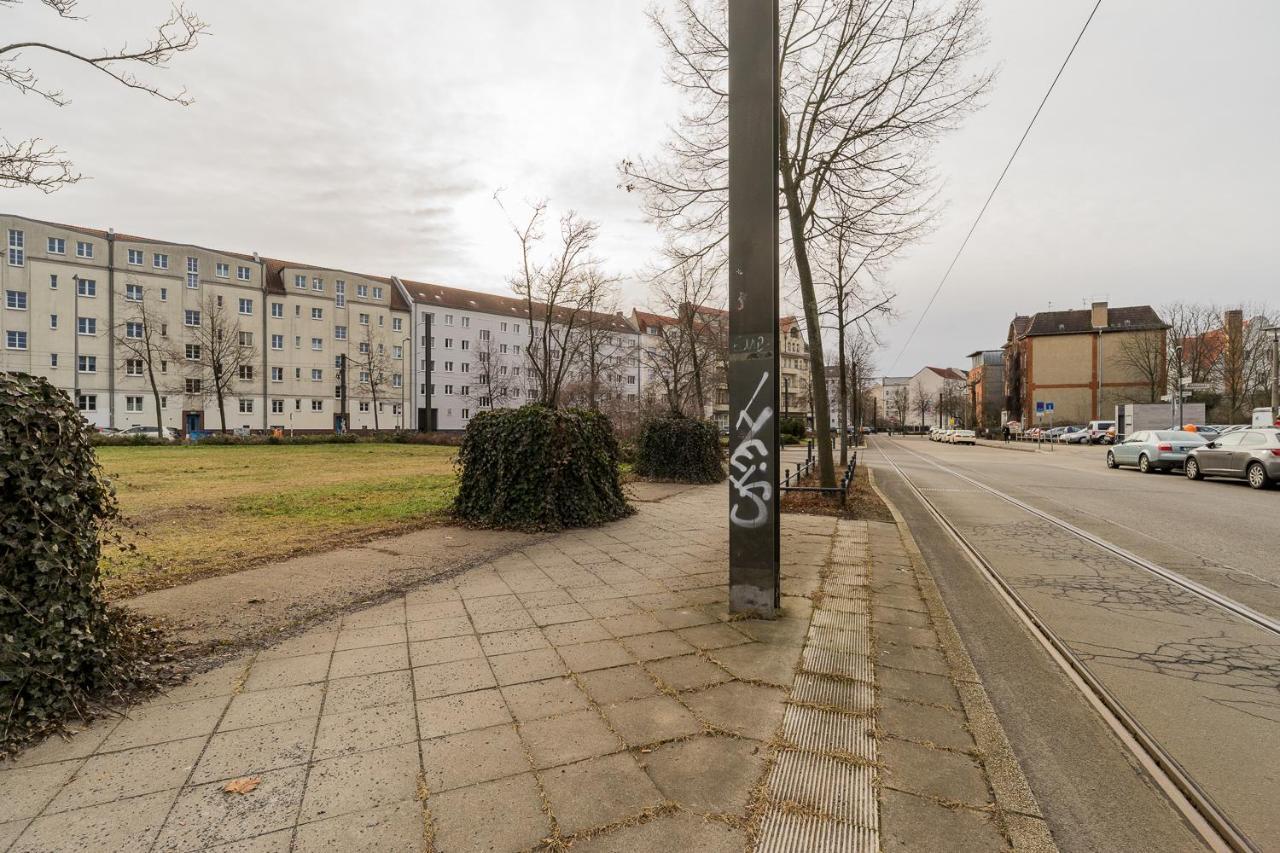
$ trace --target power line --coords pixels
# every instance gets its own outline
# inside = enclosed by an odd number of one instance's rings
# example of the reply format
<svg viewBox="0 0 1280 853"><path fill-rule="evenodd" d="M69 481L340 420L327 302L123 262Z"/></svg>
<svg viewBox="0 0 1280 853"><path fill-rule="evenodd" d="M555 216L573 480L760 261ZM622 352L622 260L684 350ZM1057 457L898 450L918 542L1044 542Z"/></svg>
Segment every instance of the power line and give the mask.
<svg viewBox="0 0 1280 853"><path fill-rule="evenodd" d="M962 242L900 351L889 368L890 374L905 352L949 277L1018 154L1078 46L1101 4L1102 0L1097 0L1094 6L1058 70L994 185Z"/></svg>

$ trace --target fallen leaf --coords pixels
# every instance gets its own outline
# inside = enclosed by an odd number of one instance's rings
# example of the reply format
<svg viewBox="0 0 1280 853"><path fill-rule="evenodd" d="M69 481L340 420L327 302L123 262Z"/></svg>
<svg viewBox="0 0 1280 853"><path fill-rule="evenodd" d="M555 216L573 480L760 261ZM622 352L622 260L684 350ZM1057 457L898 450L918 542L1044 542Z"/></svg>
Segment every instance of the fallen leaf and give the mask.
<svg viewBox="0 0 1280 853"><path fill-rule="evenodd" d="M224 792L244 795L252 791L260 784L261 780L260 776L250 776L236 779L229 782L223 788Z"/></svg>

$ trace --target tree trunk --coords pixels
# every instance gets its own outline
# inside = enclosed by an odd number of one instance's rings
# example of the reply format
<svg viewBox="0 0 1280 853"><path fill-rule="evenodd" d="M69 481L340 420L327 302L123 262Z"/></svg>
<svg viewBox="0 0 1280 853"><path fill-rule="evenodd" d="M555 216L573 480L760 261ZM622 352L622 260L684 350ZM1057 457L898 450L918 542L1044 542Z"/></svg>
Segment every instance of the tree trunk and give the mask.
<svg viewBox="0 0 1280 853"><path fill-rule="evenodd" d="M838 308L838 336L839 350L838 365L839 377L838 396L839 400L840 460L841 469L846 468L848 463L848 401L846 372L847 368L847 355L845 347L845 331L843 319L843 303Z"/></svg>
<svg viewBox="0 0 1280 853"><path fill-rule="evenodd" d="M224 436L227 432L225 413L225 405L223 388L215 376L215 389L218 406L220 422L220 431Z"/></svg>
<svg viewBox="0 0 1280 853"><path fill-rule="evenodd" d="M375 433L379 432L378 403L376 388L371 388L373 418L374 418Z"/></svg>
<svg viewBox="0 0 1280 853"><path fill-rule="evenodd" d="M148 377L154 400L157 416L157 438L164 439L164 430L161 403L161 397L155 377L153 363L149 357L147 363Z"/></svg>
<svg viewBox="0 0 1280 853"><path fill-rule="evenodd" d="M814 417L814 428L817 445L821 487L832 488L836 486L830 429L830 416L826 391L821 338L820 317L804 233L801 202L791 174L791 169L785 150L785 143L780 142L783 163L781 170L789 222L792 235L793 251L809 337L810 396Z"/></svg>

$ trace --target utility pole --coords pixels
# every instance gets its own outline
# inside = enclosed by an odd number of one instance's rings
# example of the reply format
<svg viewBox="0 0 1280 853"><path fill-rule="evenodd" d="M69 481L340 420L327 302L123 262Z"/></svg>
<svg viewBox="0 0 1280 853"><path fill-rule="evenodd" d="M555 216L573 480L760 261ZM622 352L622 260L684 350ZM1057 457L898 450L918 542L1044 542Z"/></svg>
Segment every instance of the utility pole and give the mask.
<svg viewBox="0 0 1280 853"><path fill-rule="evenodd" d="M1272 371L1271 394L1271 426L1280 425L1280 326L1274 326L1264 330L1272 336Z"/></svg>
<svg viewBox="0 0 1280 853"><path fill-rule="evenodd" d="M778 402L779 344L778 123L778 0L734 0L728 4L729 147L728 168L729 340L728 380L730 404L729 603L731 612L774 618L780 605L780 566Z"/></svg>

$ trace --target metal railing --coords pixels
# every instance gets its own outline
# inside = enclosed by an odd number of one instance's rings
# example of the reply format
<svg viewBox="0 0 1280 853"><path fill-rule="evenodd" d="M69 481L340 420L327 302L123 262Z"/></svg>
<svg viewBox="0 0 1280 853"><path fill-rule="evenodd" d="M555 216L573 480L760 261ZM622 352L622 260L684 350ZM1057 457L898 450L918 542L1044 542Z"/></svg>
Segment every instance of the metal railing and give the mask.
<svg viewBox="0 0 1280 853"><path fill-rule="evenodd" d="M816 466L811 442L806 460L798 466L793 474L790 468L784 468L784 476L779 490L785 492L816 493L839 498L842 505L847 501L848 492L854 483L857 463L857 450L854 450L837 487L803 486L797 485L811 474Z"/></svg>

